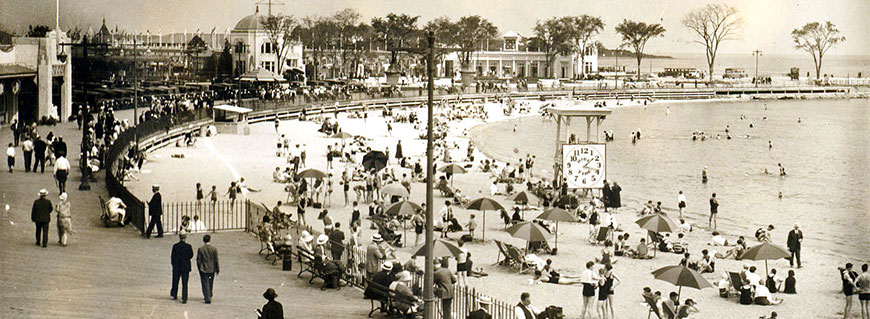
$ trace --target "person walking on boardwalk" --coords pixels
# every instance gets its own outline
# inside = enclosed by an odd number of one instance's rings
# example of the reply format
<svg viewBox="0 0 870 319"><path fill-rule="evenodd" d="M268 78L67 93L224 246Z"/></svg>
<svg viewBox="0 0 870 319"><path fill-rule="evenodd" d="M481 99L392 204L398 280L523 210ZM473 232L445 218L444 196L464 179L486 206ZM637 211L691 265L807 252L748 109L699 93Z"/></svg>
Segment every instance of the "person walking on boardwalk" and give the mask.
<svg viewBox="0 0 870 319"><path fill-rule="evenodd" d="M55 162L54 173L58 188L60 193L65 193L65 185L69 176L70 164L65 155L59 154Z"/></svg>
<svg viewBox="0 0 870 319"><path fill-rule="evenodd" d="M199 246L196 259L200 277L203 294L206 304L210 304L213 296L213 285L214 279L219 273L219 266L218 253L217 249L210 244L211 236L207 234L203 238L204 245L200 247Z"/></svg>
<svg viewBox="0 0 870 319"><path fill-rule="evenodd" d="M163 215L162 206L162 197L159 191L160 190L160 186L156 184L152 185L152 190L153 194L151 199L148 204L149 215L151 219L147 228L143 236L146 238L150 238L151 232L156 224L158 234L157 234L156 238L163 238L162 213Z"/></svg>
<svg viewBox="0 0 870 319"><path fill-rule="evenodd" d="M792 268L796 262L797 264L797 268L802 268L801 264L800 255L801 245L803 237L802 232L798 223L794 223L794 227L789 233L787 239L787 246L791 254L789 261Z"/></svg>
<svg viewBox="0 0 870 319"><path fill-rule="evenodd" d="M50 222L51 213L53 210L53 206L50 200L47 199L48 191L42 188L39 192L39 198L35 200L32 207L31 216L32 221L36 224L36 245L39 246L40 244L43 248L47 247L48 235L48 226Z"/></svg>
<svg viewBox="0 0 870 319"><path fill-rule="evenodd" d="M68 200L68 194L64 192L59 197L60 202L56 205L57 217L57 223L59 243L62 246L67 246L67 242L69 235L72 232L71 227L71 208L70 204Z"/></svg>
<svg viewBox="0 0 870 319"><path fill-rule="evenodd" d="M268 301L263 307L261 311L257 311L260 319L284 319L283 308L281 303L275 300L278 295L273 288L268 288L263 295Z"/></svg>
<svg viewBox="0 0 870 319"><path fill-rule="evenodd" d="M177 300L178 285L180 280L182 288L182 294L181 303L187 303L188 295L188 287L189 273L191 270L191 260L193 257L193 251L191 245L186 242L187 232L179 232L179 241L173 245L171 253L172 277L172 285L170 295L173 300Z"/></svg>
<svg viewBox="0 0 870 319"><path fill-rule="evenodd" d="M34 158L32 170L35 174L37 167L40 167L42 173L44 173L45 161L47 147L47 143L37 134L34 141L33 140L34 146Z"/></svg>
<svg viewBox="0 0 870 319"><path fill-rule="evenodd" d="M7 164L9 173L12 173L13 171L14 166L15 162L15 154L16 152L13 143L9 143L8 146L6 153L7 157Z"/></svg>

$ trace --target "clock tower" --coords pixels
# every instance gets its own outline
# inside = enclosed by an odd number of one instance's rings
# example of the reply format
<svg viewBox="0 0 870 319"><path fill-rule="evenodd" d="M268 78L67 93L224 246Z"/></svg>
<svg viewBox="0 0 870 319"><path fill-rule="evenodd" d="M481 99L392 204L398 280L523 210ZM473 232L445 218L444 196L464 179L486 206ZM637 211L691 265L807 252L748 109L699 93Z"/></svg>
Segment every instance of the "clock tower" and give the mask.
<svg viewBox="0 0 870 319"><path fill-rule="evenodd" d="M567 183L568 188L575 189L599 189L603 187L606 176L606 146L600 142L600 123L613 111L607 108L595 107L577 104L569 105L563 105L550 106L547 110L554 115L557 124L556 141L556 151L554 157L554 179L562 183ZM586 129L585 140L572 141L568 140L572 132L571 127L572 120L580 121L585 122Z"/></svg>

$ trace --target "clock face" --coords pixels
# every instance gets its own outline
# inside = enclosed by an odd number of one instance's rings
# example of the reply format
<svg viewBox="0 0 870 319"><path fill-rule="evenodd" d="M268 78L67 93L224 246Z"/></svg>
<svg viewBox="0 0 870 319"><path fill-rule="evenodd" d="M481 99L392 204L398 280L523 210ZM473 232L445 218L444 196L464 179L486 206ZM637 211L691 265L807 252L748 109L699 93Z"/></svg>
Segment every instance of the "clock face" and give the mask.
<svg viewBox="0 0 870 319"><path fill-rule="evenodd" d="M606 161L604 144L591 144L577 145L569 144L562 147L563 158L562 159L562 167L563 177L566 177L568 188L602 188L605 177Z"/></svg>

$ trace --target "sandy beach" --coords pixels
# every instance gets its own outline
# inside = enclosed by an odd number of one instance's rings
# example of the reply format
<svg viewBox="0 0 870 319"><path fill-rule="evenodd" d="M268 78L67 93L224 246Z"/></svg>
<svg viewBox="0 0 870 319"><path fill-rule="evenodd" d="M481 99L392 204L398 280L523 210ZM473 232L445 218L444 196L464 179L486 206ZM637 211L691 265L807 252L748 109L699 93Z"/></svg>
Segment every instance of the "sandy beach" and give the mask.
<svg viewBox="0 0 870 319"><path fill-rule="evenodd" d="M245 177L248 185L263 191L245 195L251 200L271 205L287 196L282 185L271 182L271 174L275 167L287 167L286 160L275 156L275 141L278 134L287 134L293 143L305 144L308 155L306 167L326 170L326 145L342 142L317 132L318 123L282 120L277 134L271 122L253 125L249 136L223 135L200 139L195 147L167 147L150 153L140 180L126 183L141 198L148 198L150 184L158 183L163 186L164 202L194 201L195 182L201 182L206 191L214 184L222 195L234 179ZM812 317L825 318L841 317L842 300L835 268L848 260L860 264L868 247L865 243L822 242L805 229L809 238L805 243L804 269L796 269L798 295L776 294L786 302L778 306L741 306L732 299L721 299L716 289L696 290L684 288L682 298L691 298L699 302L697 317L736 318L756 318L776 310L782 318ZM485 215L486 240L467 245L476 267L482 267L489 277L468 279L469 284L484 293L509 303L516 302L523 291L531 292L534 304L540 308L552 305L562 306L568 318L579 318L582 306L581 286L573 286L531 283L529 274L519 275L516 270L494 265L499 255L493 239L521 246L525 243L503 232L503 224L496 211ZM539 140L522 137L525 130L543 130L542 120L535 110L541 103L531 100L532 113L503 116L499 104L487 103L485 107L491 116L486 123L478 118L450 122L447 144L457 146L450 153L454 159L463 158L470 136L477 148L475 160L479 161L486 154L504 161L516 146L521 157L533 150L526 146L538 143L552 146L552 139ZM647 286L666 295L677 288L652 278L651 271L664 266L677 264L682 256L660 252L654 260L637 260L618 257L614 272L621 280L615 291L614 308L617 317L642 318L648 310L642 304L641 289ZM424 160L425 141L418 138L419 131L407 123L392 123L392 134L387 133L386 124L379 111L370 111L367 119L352 119L341 113L337 120L344 131L369 138L368 145L374 150L395 149L396 142L401 139L404 153L415 161ZM559 227L559 254L554 256L540 255L544 259L551 258L556 269L565 274L579 274L585 263L601 255L601 247L587 242L588 224L561 223ZM466 174L456 176L455 186L461 188L464 195L473 198L488 196L491 177L476 165ZM646 200L647 192L639 198L624 184L626 207L619 210L617 218L626 233L631 234L630 246L647 233L633 223L638 203ZM701 211L705 197L693 196L696 211L688 216L692 223L705 226L685 235L694 258L703 249L716 249L705 244L711 238ZM346 232L351 209L343 206L343 198L337 177L345 166L337 162L333 171L335 188L328 211ZM751 237L756 226L738 218L720 218L719 229L729 238L746 234L751 246L757 242ZM722 271L738 271L744 262L729 259L717 261L717 273L704 275L713 284L720 279ZM777 224L774 242L783 245L791 220L785 218ZM412 184L411 201L424 202L425 183ZM535 173L545 177L552 160L539 155ZM660 109L670 106L671 116L677 116L683 103L660 103L649 105ZM476 213L479 226L483 224L480 213L459 209L456 217L464 224L471 213ZM769 266L783 273L788 270L788 261L769 261ZM371 233L368 220L363 222L361 239L367 243ZM411 247L399 248L396 256L403 262L410 256ZM433 212L440 210L445 200L436 190ZM648 198L670 203L676 196L676 190L668 190L667 197ZM308 222L323 229L312 208L307 214ZM394 158L387 169L395 169L398 177L408 171L397 167ZM506 208L513 205L504 196L495 196ZM420 118L425 122L425 110L414 108ZM171 154L184 154L184 159L172 158ZM765 263L749 261L753 265L763 268ZM618 138L625 139L627 132L618 132ZM509 131L516 122L519 133ZM413 245L413 228L407 233ZM651 180L647 188L654 188L657 181ZM526 212L527 219L540 212ZM867 220L865 209L864 216L856 216L857 220ZM452 233L451 240L456 240L460 234ZM643 108L630 105L624 110ZM504 139L514 140L513 144L503 143ZM831 227L843 228L840 224L833 223Z"/></svg>

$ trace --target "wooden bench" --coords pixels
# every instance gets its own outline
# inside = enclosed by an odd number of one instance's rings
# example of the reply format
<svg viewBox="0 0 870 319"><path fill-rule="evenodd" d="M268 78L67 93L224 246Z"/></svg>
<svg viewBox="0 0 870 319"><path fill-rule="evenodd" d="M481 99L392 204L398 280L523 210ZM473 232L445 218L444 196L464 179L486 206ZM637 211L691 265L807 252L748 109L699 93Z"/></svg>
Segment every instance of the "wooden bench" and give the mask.
<svg viewBox="0 0 870 319"><path fill-rule="evenodd" d="M297 255L300 262L300 270L297 276L301 278L303 273L310 273L311 277L308 282L310 285L316 279L320 278L323 282L320 288L321 290L325 290L331 278L330 274L324 272L325 267L325 263L323 262L318 263L315 256L310 252L297 249ZM337 276L339 276L336 286L336 290L340 290L341 286L340 282L342 278L343 271L339 268Z"/></svg>
<svg viewBox="0 0 870 319"><path fill-rule="evenodd" d="M366 295L365 297L371 301L371 309L367 317L372 317L372 315L376 310L380 310L386 313L388 318L414 318L421 315L422 308L418 308L416 312L400 312L396 306L398 304L415 304L418 299L404 295L403 295L382 285L375 283L367 279L365 281L367 286L366 291L376 295L377 297ZM376 305L376 301L379 303Z"/></svg>

